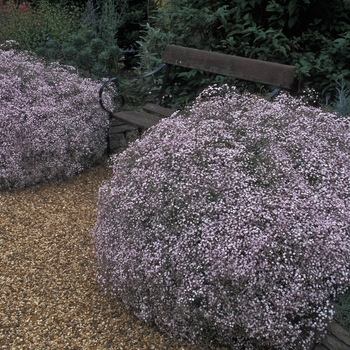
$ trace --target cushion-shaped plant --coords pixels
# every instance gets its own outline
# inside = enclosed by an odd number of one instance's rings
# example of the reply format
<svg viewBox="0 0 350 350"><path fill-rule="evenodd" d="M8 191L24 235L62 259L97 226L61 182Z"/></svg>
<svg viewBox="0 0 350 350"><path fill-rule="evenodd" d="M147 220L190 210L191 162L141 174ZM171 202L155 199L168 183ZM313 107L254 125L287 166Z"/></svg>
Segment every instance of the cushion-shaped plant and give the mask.
<svg viewBox="0 0 350 350"><path fill-rule="evenodd" d="M17 188L41 182L58 180L77 173L93 164L104 153L106 146L106 130L108 118L99 107L98 100L98 94L99 84L88 79L81 78L68 67L61 66L57 63L47 64L43 61L37 59L28 53L0 49L1 64L0 69L0 189L7 188Z"/></svg>
<svg viewBox="0 0 350 350"><path fill-rule="evenodd" d="M252 95L208 88L188 110L161 122L113 160L113 178L100 187L98 219L94 231L94 243L99 265L98 280L107 290L116 293L139 318L154 324L172 336L191 340L225 344L234 348L257 349L266 345L278 349L305 349L318 330L322 332L334 313L328 300L346 289L350 282L350 136L348 123L335 119L334 115L307 106L284 93L274 103Z"/></svg>

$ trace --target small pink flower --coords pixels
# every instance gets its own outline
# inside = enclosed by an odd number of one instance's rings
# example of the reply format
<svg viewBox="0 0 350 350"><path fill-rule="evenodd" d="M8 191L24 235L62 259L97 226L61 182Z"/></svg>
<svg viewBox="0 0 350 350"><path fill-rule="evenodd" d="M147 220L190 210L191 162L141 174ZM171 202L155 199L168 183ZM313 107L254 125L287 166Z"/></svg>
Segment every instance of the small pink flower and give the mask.
<svg viewBox="0 0 350 350"><path fill-rule="evenodd" d="M100 109L97 96L100 83L81 78L75 73L57 63L47 66L44 62L34 58L30 54L11 50L6 51L2 47L13 46L12 42L7 42L0 46L0 162L0 189L9 188L17 188L34 184L40 182L52 181L76 174L92 164L103 154L106 146L105 138L108 116Z"/></svg>
<svg viewBox="0 0 350 350"><path fill-rule="evenodd" d="M239 95L234 90L209 87L187 110L161 122L113 160L113 178L100 187L98 219L93 233L96 254L99 264L98 280L105 289L117 294L140 319L154 324L172 336L193 341L218 342L235 348L252 349L266 345L281 349L305 349L318 331L322 331L334 313L328 299L350 286L350 137L349 123L321 110L307 106L287 94L281 94L274 103L249 94Z"/></svg>

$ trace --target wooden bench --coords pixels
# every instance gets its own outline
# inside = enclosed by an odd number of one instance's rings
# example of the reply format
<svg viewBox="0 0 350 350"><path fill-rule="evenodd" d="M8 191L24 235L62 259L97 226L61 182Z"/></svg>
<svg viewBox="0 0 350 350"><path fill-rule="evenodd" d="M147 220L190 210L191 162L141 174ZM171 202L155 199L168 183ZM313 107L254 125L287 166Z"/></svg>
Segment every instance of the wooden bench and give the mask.
<svg viewBox="0 0 350 350"><path fill-rule="evenodd" d="M119 98L121 102L119 108L112 111L107 108L103 102L103 95L107 86L119 78L111 78L102 85L99 92L99 99L101 107L109 113L110 119L114 119L134 126L141 130L146 129L158 123L162 118L169 117L175 110L162 107L161 104L168 81L169 73L172 66L178 66L235 78L264 84L275 87L279 89L292 89L296 67L292 66L242 57L207 51L173 45L167 45L163 54L162 65L153 71L141 77L146 77L156 73L165 68L165 72L162 85L157 101L153 104L147 104L137 111L122 111L124 104L124 100L123 96L117 94L114 96Z"/></svg>

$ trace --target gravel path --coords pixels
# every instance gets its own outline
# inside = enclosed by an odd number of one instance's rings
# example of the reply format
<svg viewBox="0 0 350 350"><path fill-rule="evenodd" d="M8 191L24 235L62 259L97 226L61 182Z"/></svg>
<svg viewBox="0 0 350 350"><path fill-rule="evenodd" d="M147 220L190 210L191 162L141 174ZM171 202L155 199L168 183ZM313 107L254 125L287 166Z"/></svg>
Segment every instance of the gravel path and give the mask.
<svg viewBox="0 0 350 350"><path fill-rule="evenodd" d="M68 349L72 350L85 349L151 349L202 350L207 348L176 341L137 320L119 301L111 298L101 290L95 280L96 261L91 246L91 232L95 222L97 213L96 200L98 190L103 180L111 176L106 161L98 166L62 183L38 185L22 190L0 192L0 349Z"/></svg>

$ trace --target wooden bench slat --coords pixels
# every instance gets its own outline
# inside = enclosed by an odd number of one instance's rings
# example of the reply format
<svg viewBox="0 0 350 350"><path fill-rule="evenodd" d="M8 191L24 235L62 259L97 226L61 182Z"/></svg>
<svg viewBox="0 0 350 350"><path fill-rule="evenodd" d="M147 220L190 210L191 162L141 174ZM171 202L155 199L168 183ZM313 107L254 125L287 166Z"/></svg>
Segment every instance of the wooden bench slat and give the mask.
<svg viewBox="0 0 350 350"><path fill-rule="evenodd" d="M142 107L143 110L157 115L163 118L170 117L175 111L176 110L167 108L154 104L149 103Z"/></svg>
<svg viewBox="0 0 350 350"><path fill-rule="evenodd" d="M114 118L121 121L126 122L139 128L147 129L148 128L158 123L162 118L154 114L138 111L126 111L124 112L122 111L112 115L113 117Z"/></svg>
<svg viewBox="0 0 350 350"><path fill-rule="evenodd" d="M328 324L327 329L327 330L337 337L337 338L341 340L350 347L350 336L349 332L345 327L335 320L334 319Z"/></svg>
<svg viewBox="0 0 350 350"><path fill-rule="evenodd" d="M331 334L330 333L326 333L326 334L322 340L322 345L324 345L327 349L346 350L350 350L350 347Z"/></svg>
<svg viewBox="0 0 350 350"><path fill-rule="evenodd" d="M175 65L192 69L200 70L245 80L257 82L282 88L291 89L293 82L296 68L293 66L247 58L219 53L206 51L190 48L172 45L167 45L163 57L163 63Z"/></svg>
<svg viewBox="0 0 350 350"><path fill-rule="evenodd" d="M143 78L152 75L166 66L166 70L163 78L163 82L158 97L157 104L147 104L139 111L122 111L114 113L104 106L102 95L105 87L109 84L114 84L117 78L112 78L102 84L99 93L99 101L102 108L109 113L111 121L110 125L107 148L108 151L116 145L123 143L121 137L126 142L127 134L135 131L135 127L139 129L147 129L156 124L162 119L169 117L176 111L159 105L162 101L167 87L169 74L172 66L176 66L203 71L244 80L251 81L273 86L279 88L292 89L296 67L277 63L264 61L219 53L173 45L167 45L163 55L163 64L155 70L139 78ZM123 123L113 124L112 120L116 120Z"/></svg>
<svg viewBox="0 0 350 350"><path fill-rule="evenodd" d="M321 344L317 344L313 350L330 350Z"/></svg>
<svg viewBox="0 0 350 350"><path fill-rule="evenodd" d="M113 118L110 122L109 130L109 134L121 133L128 132L134 128L136 127L130 125L129 123L114 119Z"/></svg>

